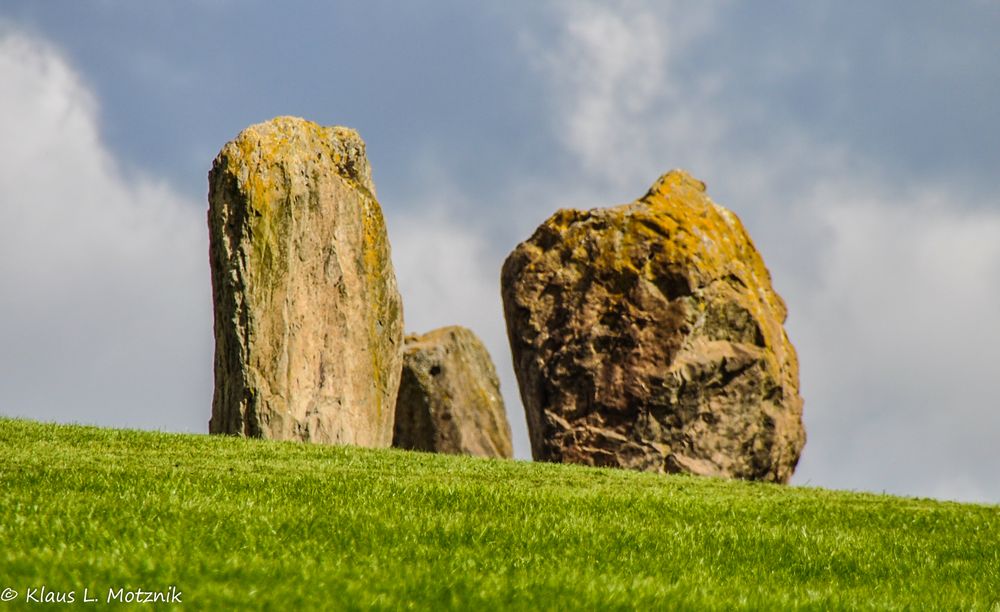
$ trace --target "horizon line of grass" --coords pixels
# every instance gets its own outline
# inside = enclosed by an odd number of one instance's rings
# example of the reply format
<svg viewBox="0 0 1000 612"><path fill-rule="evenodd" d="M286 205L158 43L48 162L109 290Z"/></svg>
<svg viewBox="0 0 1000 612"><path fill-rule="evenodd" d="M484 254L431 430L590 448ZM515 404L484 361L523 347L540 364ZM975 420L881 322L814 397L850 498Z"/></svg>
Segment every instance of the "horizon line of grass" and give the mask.
<svg viewBox="0 0 1000 612"><path fill-rule="evenodd" d="M214 436L97 428L0 418L0 543L0 591L38 588L99 592L114 588L179 589L184 603L209 608L475 608L552 609L565 608L800 609L1000 609L1000 513L997 506L598 468Z"/></svg>

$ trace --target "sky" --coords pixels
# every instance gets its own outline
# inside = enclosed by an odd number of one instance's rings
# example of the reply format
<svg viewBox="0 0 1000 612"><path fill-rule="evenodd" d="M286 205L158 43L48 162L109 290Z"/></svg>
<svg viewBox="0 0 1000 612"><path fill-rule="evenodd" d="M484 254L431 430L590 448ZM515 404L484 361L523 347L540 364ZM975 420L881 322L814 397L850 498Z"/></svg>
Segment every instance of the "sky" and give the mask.
<svg viewBox="0 0 1000 612"><path fill-rule="evenodd" d="M0 7L0 361L0 414L41 420L205 433L211 409L213 336L206 221L207 173L218 150L244 127L283 114L357 129L365 140L388 229L409 332L453 324L467 325L485 341L498 368L519 459L531 458L525 421L510 360L499 294L499 269L506 255L556 209L607 206L632 201L670 168L683 168L707 183L709 195L741 216L791 313L785 327L799 352L807 443L792 484L1000 504L1000 392L1000 35L1000 3L984 0L884 2L457 2L241 2L222 0L47 2L7 0Z"/></svg>

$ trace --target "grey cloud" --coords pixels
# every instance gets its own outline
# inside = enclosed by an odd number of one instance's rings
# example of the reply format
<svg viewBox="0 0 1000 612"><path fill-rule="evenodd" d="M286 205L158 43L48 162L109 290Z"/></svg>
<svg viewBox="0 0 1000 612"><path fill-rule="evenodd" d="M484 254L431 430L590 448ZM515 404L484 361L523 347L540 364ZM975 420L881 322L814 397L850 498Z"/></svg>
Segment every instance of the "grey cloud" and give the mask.
<svg viewBox="0 0 1000 612"><path fill-rule="evenodd" d="M24 145L0 148L0 198L9 222L0 229L0 277L4 285L0 323L0 368L5 382L0 391L1 413L44 420L75 421L118 426L204 431L211 399L211 333L207 265L207 237L201 212L167 188L148 179L135 181L122 179L113 160L101 146L90 94L53 48L10 31L0 36L0 75L17 93L0 101L0 129Z"/></svg>
<svg viewBox="0 0 1000 612"><path fill-rule="evenodd" d="M809 438L798 483L999 501L989 467L1000 459L990 440L998 430L991 383L998 375L990 356L1000 329L990 309L1000 301L995 169L1000 161L996 115L999 10L988 3L881 5L785 2L772 5L649 3L562 3L482 9L443 3L395 13L390 5L300 5L305 13L286 12L272 31L267 13L248 10L234 23L219 9L178 8L144 32L139 9L78 14L18 1L0 11L58 40L101 102L79 148L111 165L124 160L139 176L89 169L87 155L53 158L48 170L78 164L78 178L108 202L145 201L153 208L196 211L196 223L165 238L148 216L136 232L99 232L106 240L76 242L79 257L45 269L5 252L3 279L48 278L10 307L24 321L3 331L36 353L5 360L21 380L19 400L56 404L63 415L113 402L124 415L137 397L155 398L145 382L116 388L91 372L71 372L81 347L60 356L61 337L103 354L92 362L126 363L129 380L152 381L134 361L144 353L131 337L159 338L161 364L190 395L169 395L172 405L195 406L209 390L207 280L200 247L205 170L217 147L248 123L288 111L359 128L367 140L392 237L411 330L458 322L482 334L501 370L522 457L526 438L509 364L495 284L500 263L510 249L556 208L601 206L631 200L669 167L685 167L708 182L711 196L742 215L790 307L789 331L800 351ZM84 394L33 394L48 367L65 369ZM116 295L113 305L87 293L88 282L70 295L62 285L87 274L104 274L103 295ZM19 221L18 231L50 232L42 220L62 213L50 206ZM142 191L141 170L169 178L176 190ZM62 198L74 188L39 173L45 198ZM144 236L151 249L114 247L118 234ZM151 251L181 253L170 268L157 269ZM251 49L244 34L270 31L277 38ZM48 142L25 132L18 139L51 154ZM278 36L294 26L303 27L302 41ZM121 328L93 324L112 311ZM170 76L158 90L148 66ZM74 85L70 108L90 96ZM131 66L126 49L147 63ZM105 223L121 229L115 212Z"/></svg>
<svg viewBox="0 0 1000 612"><path fill-rule="evenodd" d="M792 92L822 86L827 63L840 61L823 55L823 48L791 31L791 46L804 45L806 55L780 55L777 37L765 42L763 56L747 51L731 65L696 51L732 37L756 51L748 34L733 30L728 11L676 15L658 5L642 5L626 13L600 3L564 5L566 27L552 41L544 73L554 85L551 94L561 105L554 114L566 147L589 172L585 183L594 193L610 192L675 165L686 166L708 181L710 194L742 215L763 252L791 312L789 331L800 352L809 441L795 482L909 494L998 500L1000 491L988 472L1000 459L983 434L1000 428L990 391L997 372L988 350L1000 340L1000 326L989 313L1000 300L1000 277L992 273L1000 263L1000 202L988 192L977 192L958 174L922 173L920 165L892 152L913 145L902 137L883 147L886 134L867 134L863 124L846 123L837 138L829 138L824 123L782 107ZM936 76L896 53L863 57L841 40L836 53L848 53L845 79L896 69L922 87L933 88ZM924 101L907 99L905 92L882 92L909 112ZM857 108L865 103L849 91L843 102ZM825 23L812 9L800 9L801 16ZM767 80L770 90L755 90L755 79ZM748 63L752 69L740 77L734 72ZM974 76L958 79L975 90Z"/></svg>

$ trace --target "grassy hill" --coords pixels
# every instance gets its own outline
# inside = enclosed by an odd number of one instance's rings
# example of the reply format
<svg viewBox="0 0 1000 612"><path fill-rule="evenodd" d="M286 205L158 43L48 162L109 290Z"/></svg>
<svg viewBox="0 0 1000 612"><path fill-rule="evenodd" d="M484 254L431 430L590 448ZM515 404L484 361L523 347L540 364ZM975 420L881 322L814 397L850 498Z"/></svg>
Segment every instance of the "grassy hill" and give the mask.
<svg viewBox="0 0 1000 612"><path fill-rule="evenodd" d="M1000 609L1000 508L995 507L611 470L192 435L178 435L44 424L0 419L0 591L8 606L25 607L27 597L67 597L123 600L136 590L179 593L185 608L389 608L529 609L626 608L754 609L815 608Z"/></svg>

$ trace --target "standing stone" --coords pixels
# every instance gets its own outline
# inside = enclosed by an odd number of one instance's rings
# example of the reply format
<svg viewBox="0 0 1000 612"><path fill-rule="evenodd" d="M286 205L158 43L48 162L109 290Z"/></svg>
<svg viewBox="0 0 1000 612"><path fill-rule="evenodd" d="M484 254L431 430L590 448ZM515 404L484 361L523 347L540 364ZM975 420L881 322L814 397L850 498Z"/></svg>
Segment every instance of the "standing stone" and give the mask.
<svg viewBox="0 0 1000 612"><path fill-rule="evenodd" d="M557 211L508 257L502 271L502 291L509 337L529 429L533 455L538 460L788 482L805 443L796 354L783 328L787 307L771 287L770 274L737 216L707 198L704 184L679 170L662 175L645 196L633 203L605 209Z"/></svg>
<svg viewBox="0 0 1000 612"><path fill-rule="evenodd" d="M400 448L454 454L463 454L487 457L512 457L511 434L495 368L486 348L474 333L463 327L453 326L435 330L423 335L408 335L406 339L400 388L397 403L393 445Z"/></svg>
<svg viewBox="0 0 1000 612"><path fill-rule="evenodd" d="M379 447L390 446L403 347L402 310L381 210L376 198L363 142L355 131L341 127L323 127L299 118L281 117L247 128L222 148L209 175L209 206L210 254L215 312L215 390L210 430L214 433Z"/></svg>

